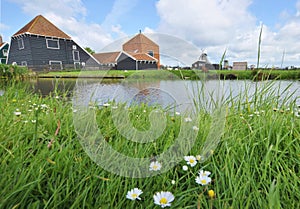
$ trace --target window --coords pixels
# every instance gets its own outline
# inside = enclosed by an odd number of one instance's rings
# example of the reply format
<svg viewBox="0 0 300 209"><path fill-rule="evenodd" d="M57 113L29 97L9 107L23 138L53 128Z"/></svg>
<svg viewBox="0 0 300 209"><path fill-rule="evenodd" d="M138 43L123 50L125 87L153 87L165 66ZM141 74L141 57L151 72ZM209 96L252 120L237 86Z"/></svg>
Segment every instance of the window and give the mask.
<svg viewBox="0 0 300 209"><path fill-rule="evenodd" d="M74 62L74 68L76 69L80 69L81 68L80 63L81 62Z"/></svg>
<svg viewBox="0 0 300 209"><path fill-rule="evenodd" d="M27 66L27 61L22 61L21 64L21 66Z"/></svg>
<svg viewBox="0 0 300 209"><path fill-rule="evenodd" d="M16 39L18 40L18 48L20 49L24 49L24 43L23 38Z"/></svg>
<svg viewBox="0 0 300 209"><path fill-rule="evenodd" d="M154 52L151 50L149 50L148 52L148 56L149 55L153 57L154 56Z"/></svg>
<svg viewBox="0 0 300 209"><path fill-rule="evenodd" d="M73 61L80 61L79 51L73 51Z"/></svg>
<svg viewBox="0 0 300 209"><path fill-rule="evenodd" d="M59 43L59 41L58 40L50 39L46 39L46 42L47 48L52 49L59 49L60 48Z"/></svg>
<svg viewBox="0 0 300 209"><path fill-rule="evenodd" d="M49 61L49 64L50 70L62 70L62 62L60 61Z"/></svg>
<svg viewBox="0 0 300 209"><path fill-rule="evenodd" d="M8 53L7 49L3 49L2 52L3 52L3 56L7 56L8 54Z"/></svg>

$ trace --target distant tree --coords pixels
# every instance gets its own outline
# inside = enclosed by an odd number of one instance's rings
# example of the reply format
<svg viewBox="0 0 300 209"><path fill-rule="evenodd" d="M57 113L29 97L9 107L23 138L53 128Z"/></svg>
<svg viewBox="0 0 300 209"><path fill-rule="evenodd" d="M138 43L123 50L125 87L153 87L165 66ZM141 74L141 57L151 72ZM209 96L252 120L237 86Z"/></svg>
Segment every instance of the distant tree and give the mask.
<svg viewBox="0 0 300 209"><path fill-rule="evenodd" d="M96 52L93 50L89 47L85 47L84 49L91 54L94 54Z"/></svg>

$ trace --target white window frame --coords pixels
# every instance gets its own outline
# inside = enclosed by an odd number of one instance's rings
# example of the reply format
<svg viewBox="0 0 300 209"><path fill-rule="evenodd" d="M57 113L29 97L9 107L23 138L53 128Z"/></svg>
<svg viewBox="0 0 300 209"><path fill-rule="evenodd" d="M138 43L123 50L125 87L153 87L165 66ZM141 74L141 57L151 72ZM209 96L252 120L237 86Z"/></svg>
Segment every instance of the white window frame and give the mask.
<svg viewBox="0 0 300 209"><path fill-rule="evenodd" d="M6 49L4 49L2 50L3 56L6 56L7 58L8 54L8 50Z"/></svg>
<svg viewBox="0 0 300 209"><path fill-rule="evenodd" d="M21 64L21 66L27 66L27 61L22 61Z"/></svg>
<svg viewBox="0 0 300 209"><path fill-rule="evenodd" d="M24 42L22 37L17 39L18 43L18 46L19 50L24 49Z"/></svg>
<svg viewBox="0 0 300 209"><path fill-rule="evenodd" d="M82 69L81 68L81 63L79 62L74 62L74 69ZM76 66L76 65L80 67L78 68Z"/></svg>
<svg viewBox="0 0 300 209"><path fill-rule="evenodd" d="M46 39L46 44L48 49L60 49L60 47L59 40L55 39ZM48 42L51 41L57 42L57 47L53 47L49 46Z"/></svg>
<svg viewBox="0 0 300 209"><path fill-rule="evenodd" d="M72 51L73 57L73 61L80 61L80 56L79 51L75 50ZM75 57L75 53L79 54L78 55L78 59L74 59L77 57Z"/></svg>
<svg viewBox="0 0 300 209"><path fill-rule="evenodd" d="M51 68L52 70L51 65L54 64L59 64L60 66L60 70L64 69L62 67L62 61L50 60L49 63L50 70Z"/></svg>

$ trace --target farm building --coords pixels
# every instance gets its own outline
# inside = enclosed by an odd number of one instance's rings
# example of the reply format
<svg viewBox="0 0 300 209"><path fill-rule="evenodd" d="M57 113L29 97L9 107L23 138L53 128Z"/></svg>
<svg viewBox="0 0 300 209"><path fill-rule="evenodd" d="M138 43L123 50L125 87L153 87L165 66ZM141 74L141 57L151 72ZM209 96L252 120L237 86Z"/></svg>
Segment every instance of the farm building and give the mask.
<svg viewBox="0 0 300 209"><path fill-rule="evenodd" d="M0 34L0 63L2 64L6 64L8 53L9 44L7 42L3 42L2 37Z"/></svg>
<svg viewBox="0 0 300 209"><path fill-rule="evenodd" d="M207 57L207 54L206 53L202 53L197 61L192 64L192 68L194 69L209 70L215 69L215 68L209 61Z"/></svg>
<svg viewBox="0 0 300 209"><path fill-rule="evenodd" d="M233 62L233 66L232 69L235 70L247 70L247 62Z"/></svg>
<svg viewBox="0 0 300 209"><path fill-rule="evenodd" d="M99 69L100 63L84 49L77 44L72 38L58 28L47 19L41 15L38 15L32 20L12 36L8 56L7 64L14 64L27 66L31 69L38 71L45 70L59 70L68 68L77 69L85 68L86 69Z"/></svg>
<svg viewBox="0 0 300 209"><path fill-rule="evenodd" d="M114 69L123 70L127 70L131 69L135 70L150 69L158 69L160 64L159 46L143 34L141 32L122 45L122 51L116 52L98 53L92 54L96 59L104 65L109 66Z"/></svg>

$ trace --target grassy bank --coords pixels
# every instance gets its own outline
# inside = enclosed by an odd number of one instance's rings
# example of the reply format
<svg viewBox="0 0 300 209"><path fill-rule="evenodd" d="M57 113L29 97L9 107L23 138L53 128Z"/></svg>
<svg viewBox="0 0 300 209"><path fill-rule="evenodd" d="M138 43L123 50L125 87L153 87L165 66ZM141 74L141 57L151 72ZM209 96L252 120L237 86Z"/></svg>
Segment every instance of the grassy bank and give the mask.
<svg viewBox="0 0 300 209"><path fill-rule="evenodd" d="M12 65L0 64L0 78L7 79L23 79L30 76L31 74L27 67L20 66L14 65Z"/></svg>
<svg viewBox="0 0 300 209"><path fill-rule="evenodd" d="M102 208L106 209L141 208L161 208L153 203L153 195L159 191L171 191L175 198L170 208L300 208L300 190L300 154L300 127L299 108L292 102L280 103L279 99L270 92L257 92L256 98L251 102L247 92L229 100L224 133L219 144L209 159L192 167L182 157L182 161L169 171L153 177L136 179L118 176L103 169L91 160L81 146L80 141L74 129L73 118L74 110L68 98L58 92L46 97L28 93L23 84L13 84L1 88L5 92L0 98L0 157L1 161L0 188L0 208ZM181 119L183 113L177 114L166 112L167 125L162 135L155 142L144 144L134 143L124 138L117 130L112 120L111 113L113 108L125 108L120 104L112 104L105 107L100 107L90 104L96 113L96 121L106 140L112 147L125 155L143 157L155 156L171 146L174 141L178 136L182 123L190 121ZM207 111L200 111L198 117L200 124L196 142L189 155L198 156L205 140L210 130L211 116ZM146 130L149 126L149 113L155 108L143 105L131 107L127 109L132 122L139 130ZM200 169L212 172L210 176L212 180L209 184L202 186L196 183L195 179ZM132 201L126 198L127 191L136 188L142 189L141 200ZM208 190L213 190L215 195L209 197ZM183 170L183 166L188 166L188 171Z"/></svg>
<svg viewBox="0 0 300 209"><path fill-rule="evenodd" d="M257 79L261 80L272 79L283 79L300 80L300 70L272 70L262 69L260 70L212 70L207 73L204 73L200 70L174 70L170 71L162 70L133 70L123 71L119 70L101 71L64 71L44 73L39 74L39 77L60 77L77 78L78 76L87 77L100 77L121 78L125 78L131 76L138 78L149 78L172 79L188 79L195 80L200 79L204 77L211 79L237 79L241 80L248 79L252 80Z"/></svg>

